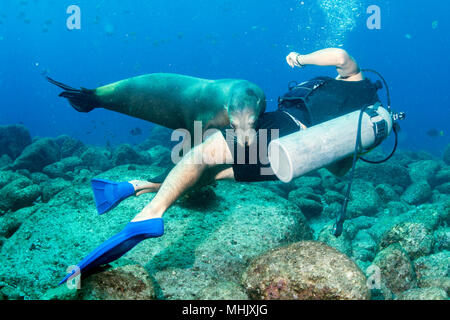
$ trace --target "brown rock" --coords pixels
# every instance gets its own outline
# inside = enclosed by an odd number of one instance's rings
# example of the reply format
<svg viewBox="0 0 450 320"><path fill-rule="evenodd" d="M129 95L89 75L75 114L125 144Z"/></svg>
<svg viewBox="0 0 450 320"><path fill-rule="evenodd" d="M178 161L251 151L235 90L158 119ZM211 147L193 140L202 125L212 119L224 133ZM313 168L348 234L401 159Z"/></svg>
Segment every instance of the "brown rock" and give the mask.
<svg viewBox="0 0 450 320"><path fill-rule="evenodd" d="M345 255L321 242L303 241L291 245L271 250L255 259L244 273L242 281L250 297L254 299L275 300L313 300L334 299L345 300L370 299L370 294L366 282L366 278L356 264Z"/></svg>
<svg viewBox="0 0 450 320"><path fill-rule="evenodd" d="M397 294L415 287L415 276L412 263L406 253L399 244L393 244L378 253L373 262L373 264L380 268L381 276L381 280L384 285L395 294Z"/></svg>
<svg viewBox="0 0 450 320"><path fill-rule="evenodd" d="M397 300L447 300L448 298L447 294L443 289L434 287L429 287L431 288L422 288L412 289L400 294L397 296Z"/></svg>
<svg viewBox="0 0 450 320"><path fill-rule="evenodd" d="M87 279L85 283L81 282L83 293L83 299L94 300L150 300L155 299L156 296L152 282L149 275L143 267L139 265L127 265L125 266L92 275Z"/></svg>

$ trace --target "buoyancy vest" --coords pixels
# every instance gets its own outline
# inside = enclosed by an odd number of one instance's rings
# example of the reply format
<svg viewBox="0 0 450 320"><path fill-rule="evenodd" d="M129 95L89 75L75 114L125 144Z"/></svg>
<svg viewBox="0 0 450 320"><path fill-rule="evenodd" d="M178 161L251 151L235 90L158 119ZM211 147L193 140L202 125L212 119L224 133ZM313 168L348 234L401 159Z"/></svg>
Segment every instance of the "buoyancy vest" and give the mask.
<svg viewBox="0 0 450 320"><path fill-rule="evenodd" d="M367 79L360 81L347 81L337 80L330 77L317 77L305 82L291 86L289 92L279 98L278 105L281 110L286 111L295 117L301 115L301 120L307 127L312 126L360 109L366 105L371 105L380 101L377 92L381 87L379 83L374 83ZM289 112L291 110L296 112Z"/></svg>

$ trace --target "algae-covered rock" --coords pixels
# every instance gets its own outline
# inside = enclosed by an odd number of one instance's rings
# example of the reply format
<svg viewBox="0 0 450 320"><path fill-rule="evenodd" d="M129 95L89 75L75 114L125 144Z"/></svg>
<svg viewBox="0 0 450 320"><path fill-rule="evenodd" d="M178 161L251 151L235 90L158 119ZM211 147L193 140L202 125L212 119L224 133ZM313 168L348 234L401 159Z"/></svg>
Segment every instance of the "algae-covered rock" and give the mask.
<svg viewBox="0 0 450 320"><path fill-rule="evenodd" d="M86 281L82 281L82 297L86 300L150 300L155 299L156 295L152 281L146 270L141 265L128 265L103 272L90 276Z"/></svg>
<svg viewBox="0 0 450 320"><path fill-rule="evenodd" d="M384 184L388 184L392 186L398 185L399 186L406 187L411 184L411 179L407 168L403 166L399 165L394 162L387 162L374 166L370 164L365 164L359 163L355 172L355 178L357 178L372 182L375 185Z"/></svg>
<svg viewBox="0 0 450 320"><path fill-rule="evenodd" d="M243 288L238 284L233 282L224 282L214 283L210 285L201 291L198 295L198 299L203 300L247 300L249 299L246 293L244 288Z"/></svg>
<svg viewBox="0 0 450 320"><path fill-rule="evenodd" d="M441 167L440 163L436 161L432 160L424 160L420 161L411 163L408 167L410 176L413 182L427 181L432 181L437 173Z"/></svg>
<svg viewBox="0 0 450 320"><path fill-rule="evenodd" d="M308 176L301 176L293 181L293 183L296 189L298 188L309 187L315 191L316 192L321 192L323 191L322 184L322 180L320 177Z"/></svg>
<svg viewBox="0 0 450 320"><path fill-rule="evenodd" d="M373 216L379 211L382 206L382 202L375 189L371 183L360 179L355 179L352 186L351 195L351 200L348 206L348 217L356 217L364 215L367 216Z"/></svg>
<svg viewBox="0 0 450 320"><path fill-rule="evenodd" d="M339 181L340 180L327 170L325 169L321 169L317 171L320 176L322 183L322 185L323 189L327 190L331 189L332 190L336 190L336 185Z"/></svg>
<svg viewBox="0 0 450 320"><path fill-rule="evenodd" d="M433 178L428 181L431 187L433 187L444 184L450 182L450 168L449 166L445 166L447 167L443 167L440 171L439 170Z"/></svg>
<svg viewBox="0 0 450 320"><path fill-rule="evenodd" d="M6 126L0 126L0 155L8 155L12 160L16 159L22 152L26 146L30 145L32 141L30 134L28 130L25 126L21 125L10 125Z"/></svg>
<svg viewBox="0 0 450 320"><path fill-rule="evenodd" d="M51 178L62 178L68 180L73 180L72 176L67 173L74 171L75 168L84 165L81 159L77 157L67 157L55 163L49 165L43 168L43 172Z"/></svg>
<svg viewBox="0 0 450 320"><path fill-rule="evenodd" d="M288 199L299 207L302 212L307 218L319 215L323 212L323 206L321 202L321 198L315 194L311 192L305 192L305 188L301 188L293 191L289 193Z"/></svg>
<svg viewBox="0 0 450 320"><path fill-rule="evenodd" d="M26 179L26 177L18 173L10 171L1 171L0 176L0 189L2 188L11 182L15 180L24 179Z"/></svg>
<svg viewBox="0 0 450 320"><path fill-rule="evenodd" d="M388 203L388 202L397 200L399 199L399 195L396 192L390 185L386 184L381 184L376 186L376 191L378 194L380 198L384 203Z"/></svg>
<svg viewBox="0 0 450 320"><path fill-rule="evenodd" d="M320 242L305 241L272 250L260 256L253 261L243 275L242 281L250 297L254 299L275 300L301 300L312 299L316 300L333 299L351 300L370 299L370 294L366 285L366 278L356 264L345 255L330 247Z"/></svg>
<svg viewBox="0 0 450 320"><path fill-rule="evenodd" d="M357 260L368 262L373 260L375 256L377 250L377 246L371 235L365 230L360 230L355 237L352 242L352 257Z"/></svg>
<svg viewBox="0 0 450 320"><path fill-rule="evenodd" d="M333 228L333 224L329 224L325 226L320 232L317 240L325 243L329 246L334 248L340 252L348 256L352 256L352 245L351 240L346 229L344 229L340 237L335 237L332 233Z"/></svg>
<svg viewBox="0 0 450 320"><path fill-rule="evenodd" d="M416 275L418 279L425 278L441 278L450 276L449 272L450 260L450 251L443 251L438 253L424 257L422 257L414 261L414 266Z"/></svg>
<svg viewBox="0 0 450 320"><path fill-rule="evenodd" d="M434 233L433 238L434 236L434 252L436 253L440 251L446 250L450 250L450 227L444 227L437 229Z"/></svg>
<svg viewBox="0 0 450 320"><path fill-rule="evenodd" d="M205 288L218 282L236 281L252 259L270 249L312 237L312 232L300 211L287 200L257 185L220 182L212 192L205 191L206 196L190 195L189 199L184 197L168 210L165 216L165 235L160 238L145 240L117 261L112 263L113 267L125 263L143 265L153 278L158 288L158 299L196 299ZM48 290L55 287L65 274L67 267L77 263L100 244L123 229L126 224L147 205L152 198L152 194L128 198L107 215L98 216L93 199L89 181L81 182L64 189L38 208L3 245L0 255L0 280L18 288L30 299L41 299ZM160 175L165 168L133 165L134 169L129 171L129 166L118 167L102 174L98 178L120 181L143 179L148 175Z"/></svg>
<svg viewBox="0 0 450 320"><path fill-rule="evenodd" d="M95 147L89 147L81 156L84 165L93 170L105 171L109 169L113 166L111 159L111 154L106 150L101 148Z"/></svg>
<svg viewBox="0 0 450 320"><path fill-rule="evenodd" d="M0 236L7 239L11 237L20 227L25 221L29 218L39 209L40 205L36 205L32 207L23 208L14 212L9 213L6 215L0 217Z"/></svg>
<svg viewBox="0 0 450 320"><path fill-rule="evenodd" d="M50 164L58 161L61 157L59 147L56 142L52 139L48 138L41 138L43 139L38 139L31 144L26 147L21 154L15 161L12 166L12 169L16 170L21 169L26 169L31 172L35 172L40 171L46 166Z"/></svg>
<svg viewBox="0 0 450 320"><path fill-rule="evenodd" d="M46 174L39 172L35 172L30 174L30 179L36 184L40 184L44 182L49 180L50 179Z"/></svg>
<svg viewBox="0 0 450 320"><path fill-rule="evenodd" d="M151 160L152 158L152 164L158 166L162 167L166 167L171 165L173 164L171 156L171 150L168 148L160 145L156 145L148 150L148 155L149 153Z"/></svg>
<svg viewBox="0 0 450 320"><path fill-rule="evenodd" d="M447 300L448 298L446 291L440 288L435 287L431 287L429 288L423 288L411 289L402 293L397 296L397 300Z"/></svg>
<svg viewBox="0 0 450 320"><path fill-rule="evenodd" d="M327 190L323 196L324 200L329 204L336 202L342 204L344 201L345 197L341 194L335 191L331 190Z"/></svg>
<svg viewBox="0 0 450 320"><path fill-rule="evenodd" d="M48 180L40 184L42 194L42 201L45 203L49 202L54 196L63 190L71 187L71 183L61 178L60 178Z"/></svg>
<svg viewBox="0 0 450 320"><path fill-rule="evenodd" d="M13 163L13 161L8 155L4 154L0 156L0 169L7 167Z"/></svg>
<svg viewBox="0 0 450 320"><path fill-rule="evenodd" d="M55 140L57 144L58 144L60 148L61 156L63 158L72 157L70 156L80 157L85 150L86 150L86 146L80 141L66 135L58 136Z"/></svg>
<svg viewBox="0 0 450 320"><path fill-rule="evenodd" d="M22 208L31 206L36 199L40 196L41 192L40 187L36 185L29 179L24 177L13 181L5 186L0 190L0 211L6 212L7 211L15 211Z"/></svg>
<svg viewBox="0 0 450 320"><path fill-rule="evenodd" d="M450 277L435 277L437 278L431 277L422 277L417 280L419 288L437 287L442 289L448 294L450 294Z"/></svg>
<svg viewBox="0 0 450 320"><path fill-rule="evenodd" d="M423 223L417 223L405 222L395 226L383 235L380 244L380 249L383 249L394 243L398 243L406 252L411 259L416 259L422 256L430 254L433 248L433 234Z"/></svg>
<svg viewBox="0 0 450 320"><path fill-rule="evenodd" d="M373 264L380 268L381 276L381 282L391 291L395 294L414 288L416 286L415 277L413 266L406 252L397 244L393 244L378 253L373 262Z"/></svg>
<svg viewBox="0 0 450 320"><path fill-rule="evenodd" d="M73 288L69 288L65 285L51 289L41 298L44 300L152 300L156 298L155 290L151 279L149 275L143 267L138 265L126 265L118 268L108 270L89 276L88 278L79 280L80 289Z"/></svg>
<svg viewBox="0 0 450 320"><path fill-rule="evenodd" d="M122 144L113 151L112 156L112 163L116 166L127 164L151 164L151 158L149 154L148 157L144 157L144 155L136 151L128 144Z"/></svg>
<svg viewBox="0 0 450 320"><path fill-rule="evenodd" d="M412 184L406 189L401 198L406 202L409 204L414 205L418 205L426 202L430 199L432 195L432 191L430 186L429 185L426 181L419 181L421 182L416 182Z"/></svg>
<svg viewBox="0 0 450 320"><path fill-rule="evenodd" d="M440 193L445 194L450 194L450 182L449 182L442 184L438 186L436 186L436 191L437 189Z"/></svg>
<svg viewBox="0 0 450 320"><path fill-rule="evenodd" d="M448 165L450 165L450 144L447 144L447 145L445 149L443 154L443 158L444 162Z"/></svg>

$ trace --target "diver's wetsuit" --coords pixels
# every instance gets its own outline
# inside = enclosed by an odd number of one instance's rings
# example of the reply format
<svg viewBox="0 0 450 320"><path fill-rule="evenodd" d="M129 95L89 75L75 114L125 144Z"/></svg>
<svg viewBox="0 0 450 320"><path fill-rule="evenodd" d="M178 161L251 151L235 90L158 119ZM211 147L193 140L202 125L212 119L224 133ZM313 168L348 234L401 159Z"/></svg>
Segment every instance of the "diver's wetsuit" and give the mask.
<svg viewBox="0 0 450 320"><path fill-rule="evenodd" d="M228 139L227 142L234 157L233 169L235 180L242 182L270 181L279 179L273 174L261 174L261 168L270 168L267 153L267 148L272 138L270 129L278 129L279 137L286 136L302 129L296 120L308 127L321 123L360 109L366 105L371 105L379 101L377 93L379 87L368 79L354 82L338 80L327 77L319 77L293 87L290 92L280 99L279 107L276 111L264 113L258 120L257 130L259 134L261 129L267 129L267 144L257 139L257 157L250 160L250 147L246 147L240 152L245 152L245 162L237 161L236 156L241 148L234 139ZM221 131L226 138L225 130ZM260 153L260 148L265 151Z"/></svg>

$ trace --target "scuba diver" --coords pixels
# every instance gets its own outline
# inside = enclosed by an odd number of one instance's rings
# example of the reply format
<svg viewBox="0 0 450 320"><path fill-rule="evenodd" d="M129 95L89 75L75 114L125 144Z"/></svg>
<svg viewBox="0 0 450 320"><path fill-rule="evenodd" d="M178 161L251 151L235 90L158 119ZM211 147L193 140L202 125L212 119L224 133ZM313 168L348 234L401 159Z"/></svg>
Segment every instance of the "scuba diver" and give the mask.
<svg viewBox="0 0 450 320"><path fill-rule="evenodd" d="M143 181L115 182L98 179L91 180L99 215L109 211L126 198L133 195L139 196L145 193L156 192L155 196L151 201L122 231L99 246L77 265L77 269L66 275L60 284L94 268L111 262L119 258L145 239L164 236L163 215L170 206L185 193L194 187L202 186L217 180L228 179L241 182L251 182L277 180L277 176L269 171L270 165L266 160L268 150L254 161L249 160L252 148L263 149L259 144L262 139L243 139L248 142L243 145L237 142L236 137L229 137L228 132L235 131L235 136L243 133L238 131L252 125L254 120L241 115L238 120L231 118L229 130L219 130L211 135L202 143L193 147L167 175L163 181ZM355 60L344 49L328 48L304 55L294 52L290 53L286 59L289 66L303 68L311 65L336 67L338 74L337 78L319 77L303 83L290 85L290 91L279 99L279 109L261 114L256 124L256 136L266 128L267 144L273 139L289 135L360 109L368 105L373 105L379 102L377 91L382 87L379 82L373 83L365 77ZM326 168L335 175L342 176L352 168L352 157L348 157L333 164ZM236 151L240 147L245 161L236 160Z"/></svg>

